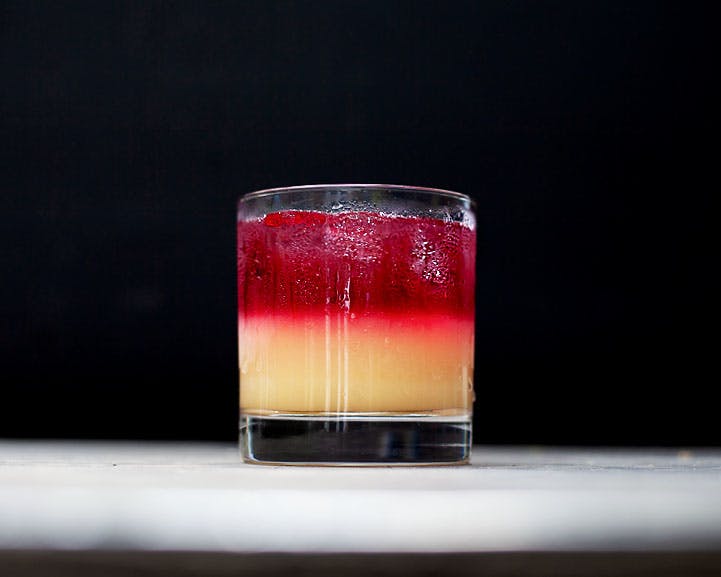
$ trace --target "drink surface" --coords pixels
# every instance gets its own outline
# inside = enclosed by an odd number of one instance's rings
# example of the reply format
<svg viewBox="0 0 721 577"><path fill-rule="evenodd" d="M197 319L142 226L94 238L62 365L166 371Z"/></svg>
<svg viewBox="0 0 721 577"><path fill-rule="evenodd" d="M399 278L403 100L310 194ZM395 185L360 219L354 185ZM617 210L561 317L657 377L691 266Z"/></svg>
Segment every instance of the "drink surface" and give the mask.
<svg viewBox="0 0 721 577"><path fill-rule="evenodd" d="M332 213L285 211L266 215L262 219L238 222L239 336L241 380L241 409L247 413L391 413L468 414L472 400L475 231L460 223L431 218L399 216L363 211Z"/></svg>

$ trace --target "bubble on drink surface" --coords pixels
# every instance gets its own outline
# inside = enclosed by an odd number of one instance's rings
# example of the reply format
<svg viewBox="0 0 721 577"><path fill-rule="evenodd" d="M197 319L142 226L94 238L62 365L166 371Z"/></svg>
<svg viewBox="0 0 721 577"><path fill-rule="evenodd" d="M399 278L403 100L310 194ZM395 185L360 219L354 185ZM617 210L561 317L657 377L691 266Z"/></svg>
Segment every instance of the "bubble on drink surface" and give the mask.
<svg viewBox="0 0 721 577"><path fill-rule="evenodd" d="M334 213L349 212L357 212L378 213L378 208L376 203L372 201L355 199L338 199L323 207L323 206L319 209L322 211Z"/></svg>

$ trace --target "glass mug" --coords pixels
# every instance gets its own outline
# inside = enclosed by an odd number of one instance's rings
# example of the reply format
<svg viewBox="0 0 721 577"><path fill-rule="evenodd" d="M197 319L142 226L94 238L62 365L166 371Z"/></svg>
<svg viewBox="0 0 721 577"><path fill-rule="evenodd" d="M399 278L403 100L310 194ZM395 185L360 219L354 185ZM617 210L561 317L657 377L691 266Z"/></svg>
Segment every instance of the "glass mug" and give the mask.
<svg viewBox="0 0 721 577"><path fill-rule="evenodd" d="M240 446L245 462L266 464L383 465L461 464L469 460L472 423L476 231L472 202L468 196L449 191L411 186L354 184L301 186L257 191L240 198L237 211L238 321L240 381Z"/></svg>

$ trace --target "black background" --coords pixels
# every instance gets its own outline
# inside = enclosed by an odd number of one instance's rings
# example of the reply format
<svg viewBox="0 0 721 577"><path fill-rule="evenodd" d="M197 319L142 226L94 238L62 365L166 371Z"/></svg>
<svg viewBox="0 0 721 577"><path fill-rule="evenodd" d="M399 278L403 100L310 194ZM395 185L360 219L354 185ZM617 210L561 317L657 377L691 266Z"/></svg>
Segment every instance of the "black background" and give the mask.
<svg viewBox="0 0 721 577"><path fill-rule="evenodd" d="M478 202L479 238L477 314L476 442L510 443L709 445L721 443L716 400L718 255L711 241L717 220L709 204L718 190L719 141L718 14L706 4L679 2L568 2L471 2L3 2L0 6L0 252L2 276L0 287L0 436L121 438L232 439L236 437L235 201L243 192L274 186L330 182L387 182L448 188L471 194Z"/></svg>

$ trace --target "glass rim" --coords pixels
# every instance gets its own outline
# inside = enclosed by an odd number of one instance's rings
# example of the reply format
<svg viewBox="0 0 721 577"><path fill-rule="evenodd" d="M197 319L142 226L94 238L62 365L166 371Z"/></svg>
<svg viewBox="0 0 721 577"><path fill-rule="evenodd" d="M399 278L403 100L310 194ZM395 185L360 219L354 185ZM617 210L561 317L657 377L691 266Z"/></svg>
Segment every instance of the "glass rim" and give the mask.
<svg viewBox="0 0 721 577"><path fill-rule="evenodd" d="M295 192L313 192L331 189L368 189L413 192L449 198L468 202L475 206L475 201L469 196L465 194L445 189L418 186L390 184L371 183L367 184L359 183L349 183L345 184L316 184L278 187L263 189L246 193L240 197L239 203L276 194L290 193Z"/></svg>

